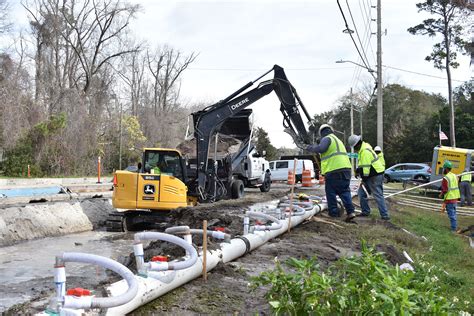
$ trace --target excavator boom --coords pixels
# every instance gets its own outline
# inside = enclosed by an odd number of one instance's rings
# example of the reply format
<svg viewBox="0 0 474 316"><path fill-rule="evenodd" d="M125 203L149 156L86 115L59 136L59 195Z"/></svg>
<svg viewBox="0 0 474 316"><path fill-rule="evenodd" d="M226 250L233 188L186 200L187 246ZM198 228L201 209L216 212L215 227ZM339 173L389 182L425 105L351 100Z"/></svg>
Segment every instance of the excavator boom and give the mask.
<svg viewBox="0 0 474 316"><path fill-rule="evenodd" d="M280 110L283 115L283 123L286 132L290 133L296 144L309 144L310 140L308 132L301 116L301 110L310 123L311 118L305 107L294 88L288 80L283 68L275 64L272 69L268 71L255 80L248 83L223 100L200 111L193 113L194 135L196 139L197 151L197 165L196 190L202 201L205 200L210 196L214 196L212 192L211 179L217 177L217 167L209 166L209 148L212 135L217 131L226 120L249 106L263 97L274 91L280 100ZM259 83L257 87L246 92L244 92L252 86L271 71L274 71L274 78Z"/></svg>

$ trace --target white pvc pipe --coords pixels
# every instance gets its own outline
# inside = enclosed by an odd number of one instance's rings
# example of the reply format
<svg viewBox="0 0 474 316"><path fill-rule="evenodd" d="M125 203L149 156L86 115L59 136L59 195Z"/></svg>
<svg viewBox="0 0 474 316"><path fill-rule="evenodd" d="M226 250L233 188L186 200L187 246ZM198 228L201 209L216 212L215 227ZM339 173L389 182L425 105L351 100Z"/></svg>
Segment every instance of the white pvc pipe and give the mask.
<svg viewBox="0 0 474 316"><path fill-rule="evenodd" d="M130 302L124 305L107 309L107 315L122 315L130 313L134 310L143 305L192 280L202 274L202 259L200 256L196 263L192 266L186 269L178 271L169 271L157 272L161 277L153 277L143 278L139 276L137 277L139 284L139 291L136 297ZM207 271L211 270L216 266L219 261L226 263L233 260L262 245L267 241L287 231L289 223L289 219L282 220L282 228L270 231L257 231L253 233L231 239L230 243L221 243L221 250L207 252ZM298 216L291 220L291 227L295 226L322 210L327 208L327 203L319 205L315 205L313 209L302 216ZM119 295L125 290L125 283L122 281L109 285L108 290L111 295Z"/></svg>
<svg viewBox="0 0 474 316"><path fill-rule="evenodd" d="M249 217L247 216L245 217L244 218L244 222L243 235L247 235L249 233L250 221Z"/></svg>
<svg viewBox="0 0 474 316"><path fill-rule="evenodd" d="M135 241L155 240L159 240L169 242L177 245L181 247L189 253L190 257L183 261L175 262L145 262L144 265L148 270L153 271L178 270L185 269L193 265L197 260L198 255L196 249L185 240L183 239L169 234L157 232L143 232L135 234Z"/></svg>
<svg viewBox="0 0 474 316"><path fill-rule="evenodd" d="M314 207L314 203L310 202L298 201L293 201L293 206L295 206L295 205L309 211L310 210ZM277 206L282 207L289 207L290 205L289 201L283 201Z"/></svg>
<svg viewBox="0 0 474 316"><path fill-rule="evenodd" d="M166 228L165 233L176 235L181 234L192 234L203 235L203 230L201 229L191 229L187 226L178 226L174 227ZM212 237L218 239L225 240L226 242L230 241L231 237L231 235L220 231L207 230L207 236Z"/></svg>
<svg viewBox="0 0 474 316"><path fill-rule="evenodd" d="M232 239L230 243L226 244L221 244L222 256L222 262L225 263L232 261L248 252L249 252L259 247L269 240L287 232L290 221L288 217L287 219L281 220L282 226L280 229L268 231L259 231ZM315 205L313 210L307 212L303 215L291 219L291 227L298 225L305 220L322 210L327 208L327 203Z"/></svg>
<svg viewBox="0 0 474 316"><path fill-rule="evenodd" d="M111 259L91 254L79 253L74 253L63 253L61 257L64 262L74 262L94 264L113 271L120 275L125 281L127 286L126 291L117 296L109 297L98 297L86 296L78 297L65 295L64 300L63 307L66 308L80 309L103 308L108 308L123 305L132 300L136 295L138 291L138 283L133 273L127 268L121 264Z"/></svg>
<svg viewBox="0 0 474 316"><path fill-rule="evenodd" d="M203 266L202 257L199 257L195 264L186 269L177 271L171 271L155 272L162 277L151 277L145 278L137 276L139 287L138 294L129 302L127 304L108 309L105 315L125 315L130 313L141 306L156 299L161 296L182 285L198 277L202 274L202 270ZM220 260L221 252L220 250L213 251L207 252L206 265L207 271L213 270ZM111 295L119 295L125 290L126 285L122 280L111 285L107 289Z"/></svg>
<svg viewBox="0 0 474 316"><path fill-rule="evenodd" d="M292 207L293 209L291 213L291 216L299 216L306 215L304 214L308 211L311 211L311 209L307 210L305 208L301 207L296 204L292 205ZM279 206L281 209L283 214L287 213L285 211L285 210L290 207L291 207L290 204L284 203L279 204Z"/></svg>
<svg viewBox="0 0 474 316"><path fill-rule="evenodd" d="M272 216L262 212L258 212L248 211L247 213L246 211L246 216L254 218L260 218L273 222L271 225L254 225L254 231L273 230L279 229L283 226L279 219L276 218Z"/></svg>

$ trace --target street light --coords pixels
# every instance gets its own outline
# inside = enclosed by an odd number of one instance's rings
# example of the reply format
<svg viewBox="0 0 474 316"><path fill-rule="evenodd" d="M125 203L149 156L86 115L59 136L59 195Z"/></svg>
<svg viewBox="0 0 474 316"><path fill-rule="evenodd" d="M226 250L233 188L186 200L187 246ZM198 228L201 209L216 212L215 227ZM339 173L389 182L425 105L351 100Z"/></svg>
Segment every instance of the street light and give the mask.
<svg viewBox="0 0 474 316"><path fill-rule="evenodd" d="M377 78L374 74L374 70L366 66L352 61L346 60L341 60L335 62L338 63L351 63L358 66L366 69L372 76L376 80L377 94L377 145L383 149L383 106L382 81L381 58L381 54L378 53L381 51L381 47L379 47L377 55L378 55L377 76Z"/></svg>
<svg viewBox="0 0 474 316"><path fill-rule="evenodd" d="M336 61L336 63L351 63L360 67L364 68L371 74L374 79L376 79L374 74L376 71L361 64L348 60L341 60L343 59Z"/></svg>

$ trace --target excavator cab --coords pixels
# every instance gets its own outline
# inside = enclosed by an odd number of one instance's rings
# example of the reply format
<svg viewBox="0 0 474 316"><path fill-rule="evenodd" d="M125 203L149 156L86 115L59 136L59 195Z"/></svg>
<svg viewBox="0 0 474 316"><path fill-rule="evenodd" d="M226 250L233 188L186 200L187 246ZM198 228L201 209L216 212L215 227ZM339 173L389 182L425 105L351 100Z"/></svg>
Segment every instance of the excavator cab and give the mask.
<svg viewBox="0 0 474 316"><path fill-rule="evenodd" d="M113 206L120 209L129 210L145 209L148 210L167 210L188 206L187 193L185 163L179 151L174 149L152 148L145 148L143 155L142 169L137 173L133 173L125 171L119 171L115 172L113 199Z"/></svg>

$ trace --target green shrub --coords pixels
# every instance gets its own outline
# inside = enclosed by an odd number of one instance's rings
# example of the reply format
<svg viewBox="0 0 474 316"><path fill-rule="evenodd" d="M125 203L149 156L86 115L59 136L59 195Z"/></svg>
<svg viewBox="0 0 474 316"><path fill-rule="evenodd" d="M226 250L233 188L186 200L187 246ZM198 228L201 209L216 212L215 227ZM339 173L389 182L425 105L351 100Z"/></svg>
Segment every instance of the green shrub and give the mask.
<svg viewBox="0 0 474 316"><path fill-rule="evenodd" d="M270 286L266 296L275 314L306 315L324 315L333 314L356 315L367 314L392 315L429 314L444 315L454 313L459 313L470 308L470 302L461 302L455 297L450 300L442 295L445 282L453 281L440 269L422 262L413 266L415 271L401 270L398 266L392 266L386 261L381 253L377 253L362 241L362 255L339 260L326 271L322 272L315 258L308 260L289 259L286 264L290 271L286 271L278 261L274 270L265 272L252 280L251 287Z"/></svg>

